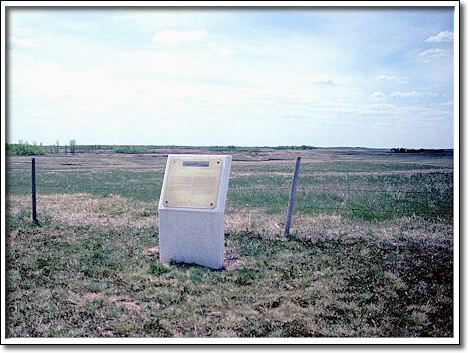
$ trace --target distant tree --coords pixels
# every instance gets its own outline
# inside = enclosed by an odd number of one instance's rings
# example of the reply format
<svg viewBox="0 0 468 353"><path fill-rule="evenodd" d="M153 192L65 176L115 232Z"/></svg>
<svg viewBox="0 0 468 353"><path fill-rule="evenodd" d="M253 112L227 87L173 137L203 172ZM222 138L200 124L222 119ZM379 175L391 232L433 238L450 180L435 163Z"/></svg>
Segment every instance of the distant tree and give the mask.
<svg viewBox="0 0 468 353"><path fill-rule="evenodd" d="M76 150L76 140L70 140L70 144L69 142L70 147L70 151L72 155L74 155Z"/></svg>
<svg viewBox="0 0 468 353"><path fill-rule="evenodd" d="M45 153L44 152L41 147L35 146L31 146L24 144L7 144L6 147L6 154L10 156L14 155L15 156L37 155L41 155Z"/></svg>

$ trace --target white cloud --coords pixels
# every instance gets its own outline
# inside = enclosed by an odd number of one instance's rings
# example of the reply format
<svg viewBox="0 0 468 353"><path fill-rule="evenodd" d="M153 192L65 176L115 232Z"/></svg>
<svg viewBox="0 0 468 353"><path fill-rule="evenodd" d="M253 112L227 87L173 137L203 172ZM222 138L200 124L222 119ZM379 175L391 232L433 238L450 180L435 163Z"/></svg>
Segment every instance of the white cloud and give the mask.
<svg viewBox="0 0 468 353"><path fill-rule="evenodd" d="M454 102L453 104L453 101L450 101L443 103L440 105L447 106L453 106Z"/></svg>
<svg viewBox="0 0 468 353"><path fill-rule="evenodd" d="M428 92L422 92L410 91L406 91L404 92L394 92L390 94L390 97L409 98L420 98L429 96L434 95Z"/></svg>
<svg viewBox="0 0 468 353"><path fill-rule="evenodd" d="M218 52L223 55L231 55L235 53L235 52L232 48L225 46L218 48Z"/></svg>
<svg viewBox="0 0 468 353"><path fill-rule="evenodd" d="M377 100L384 99L386 97L384 93L380 92L373 92L371 96L374 99L379 99Z"/></svg>
<svg viewBox="0 0 468 353"><path fill-rule="evenodd" d="M372 110L385 110L389 111L390 110L394 110L395 108L396 107L392 104L388 104L381 103L377 104L372 104L370 108Z"/></svg>
<svg viewBox="0 0 468 353"><path fill-rule="evenodd" d="M339 86L339 85L343 84L343 79L339 78L338 80L337 78L327 74L322 74L320 75L313 75L311 76L307 75L299 78L298 81L299 83L309 85L335 86Z"/></svg>
<svg viewBox="0 0 468 353"><path fill-rule="evenodd" d="M408 83L408 78L406 77L400 77L392 75L384 74L382 75L381 75L376 79L379 81L384 81L400 83Z"/></svg>
<svg viewBox="0 0 468 353"><path fill-rule="evenodd" d="M441 31L443 32L439 32L436 36L432 36L426 39L425 42L449 42L453 41L454 37L454 36L453 32L445 31Z"/></svg>
<svg viewBox="0 0 468 353"><path fill-rule="evenodd" d="M33 25L45 22L42 17L34 22L18 13L11 33L23 39L18 44L31 47L47 46L49 37L54 43L47 55L31 56L31 50L11 50L12 68L9 82L14 104L11 121L18 127L11 137L46 142L44 136L65 141L58 131L84 131L82 135L70 136L80 142L113 143L154 143L154 130L163 139L160 143L203 143L210 125L222 132L220 144L309 144L352 144L382 146L388 136L409 135L407 144L417 144L419 136L427 136L426 117L443 118L446 126L453 124L453 108L442 103L452 100L450 93L453 89L453 66L445 62L437 67L423 63L420 59L436 61L437 55L449 55L439 60L448 62L453 56L452 43L422 43L428 36L437 34L439 30L421 36L416 29L422 27L402 27L398 32L408 33L404 38L391 37L372 28L365 28L366 33L373 32L375 36L354 36L354 28L363 26L367 21L354 21L352 28L344 19L342 28L337 28L337 21L325 17L330 24L319 30L330 35L321 36L309 31L302 33L299 25L291 27L289 14L272 33L270 14L264 13L252 16L230 11L225 15L220 12L165 10L149 11L115 12L126 16L113 21L89 17L94 32L64 31L63 21L56 23L56 33ZM432 90L439 98L437 106L431 106L423 99L390 99L390 92L400 91L399 96L416 97L426 90ZM28 125L36 121L44 122L40 135L21 135ZM380 120L389 128L377 136L368 132L373 123ZM379 48L384 54L399 53L396 59L381 65ZM86 18L77 13L69 25L88 29L86 23L74 22ZM408 70L406 58L410 52L419 63ZM123 41L102 44L109 32ZM380 26L393 34L404 21L397 21L394 26ZM150 47L137 45L142 33L147 33L146 38ZM283 116L294 117L299 124L285 124ZM450 50L446 52L421 52L432 47ZM436 128L434 136L435 144L440 138L440 129ZM254 131L269 131L259 139ZM424 46L408 48L408 44L418 42ZM246 129L241 126L252 126L251 120L255 121L254 128ZM53 63L58 67L47 67L44 62ZM324 129L310 129L312 123ZM422 132L418 134L408 134L407 130ZM362 60L355 63L357 53Z"/></svg>
<svg viewBox="0 0 468 353"><path fill-rule="evenodd" d="M37 38L19 38L13 37L11 41L15 47L16 46L17 46L21 48L30 48L32 49L39 48L43 45L42 44L41 40Z"/></svg>
<svg viewBox="0 0 468 353"><path fill-rule="evenodd" d="M235 50L227 46L218 46L213 42L209 42L208 45L209 48L220 54L228 56L234 54L235 52Z"/></svg>
<svg viewBox="0 0 468 353"><path fill-rule="evenodd" d="M331 79L323 79L325 80L321 80L314 82L315 84L329 86L338 86L338 83L337 83Z"/></svg>
<svg viewBox="0 0 468 353"><path fill-rule="evenodd" d="M113 14L105 18L122 25L129 24L145 31L150 31L161 28L169 28L183 25L188 22L186 17L182 15L182 11L144 11L134 10L136 11L128 10L130 11L120 12L120 14Z"/></svg>
<svg viewBox="0 0 468 353"><path fill-rule="evenodd" d="M374 124L373 124L372 128L375 129L380 129L387 130L392 128L393 126L393 122L387 121L381 121Z"/></svg>
<svg viewBox="0 0 468 353"><path fill-rule="evenodd" d="M450 51L448 50L436 48L432 48L421 52L418 56L418 58L424 62L429 62L435 59L446 57L450 55Z"/></svg>
<svg viewBox="0 0 468 353"><path fill-rule="evenodd" d="M342 109L338 109L339 114L340 113L347 114L354 114L359 112L360 111L356 108L340 108Z"/></svg>
<svg viewBox="0 0 468 353"><path fill-rule="evenodd" d="M154 42L160 43L168 45L173 46L177 45L181 43L193 43L202 41L208 37L208 32L204 30L183 31L171 30L166 30L164 31L158 32L154 34L153 39Z"/></svg>

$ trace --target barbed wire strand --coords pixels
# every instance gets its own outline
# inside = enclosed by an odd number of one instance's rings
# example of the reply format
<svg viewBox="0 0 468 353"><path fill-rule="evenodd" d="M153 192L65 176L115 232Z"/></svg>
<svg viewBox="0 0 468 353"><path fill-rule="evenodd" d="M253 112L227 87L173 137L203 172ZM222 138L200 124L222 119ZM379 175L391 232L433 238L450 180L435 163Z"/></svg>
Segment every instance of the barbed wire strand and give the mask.
<svg viewBox="0 0 468 353"><path fill-rule="evenodd" d="M305 193L308 192L316 192L323 191L341 193L355 192L358 193L372 193L395 194L427 194L428 191L419 191L397 190L386 190L364 189L355 189L333 188L302 187L298 187L297 192ZM75 187L71 184L50 185L42 184L36 184L36 187L42 189L83 189L83 191L90 190L122 190L114 187L98 186L87 186L84 189L79 186ZM283 186L267 188L263 186L261 187L234 187L229 187L228 192L241 192L264 191L273 192L276 190L289 191L289 186ZM155 184L146 183L140 187L132 186L125 189L139 189L149 187L147 186L161 187L162 183L163 182ZM5 188L14 187L30 188L32 184L28 184L6 184Z"/></svg>

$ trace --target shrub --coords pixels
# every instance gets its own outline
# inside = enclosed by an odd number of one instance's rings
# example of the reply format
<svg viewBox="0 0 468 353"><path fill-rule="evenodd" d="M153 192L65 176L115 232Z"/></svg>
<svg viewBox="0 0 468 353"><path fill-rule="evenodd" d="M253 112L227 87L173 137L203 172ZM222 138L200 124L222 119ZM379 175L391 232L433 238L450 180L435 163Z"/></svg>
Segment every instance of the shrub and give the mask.
<svg viewBox="0 0 468 353"><path fill-rule="evenodd" d="M147 150L143 147L139 146L114 146L113 148L114 152L119 153L138 154L145 153L146 151Z"/></svg>
<svg viewBox="0 0 468 353"><path fill-rule="evenodd" d="M6 147L6 154L12 156L17 156L38 155L43 155L44 153L43 149L41 147L33 145L21 144L7 144Z"/></svg>

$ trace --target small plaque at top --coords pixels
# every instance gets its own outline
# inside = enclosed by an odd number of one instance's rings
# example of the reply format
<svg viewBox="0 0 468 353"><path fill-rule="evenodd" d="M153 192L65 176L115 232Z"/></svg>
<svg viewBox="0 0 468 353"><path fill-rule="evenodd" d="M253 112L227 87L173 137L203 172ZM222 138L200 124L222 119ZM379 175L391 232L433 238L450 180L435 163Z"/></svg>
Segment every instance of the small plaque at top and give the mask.
<svg viewBox="0 0 468 353"><path fill-rule="evenodd" d="M193 160L188 157L173 158L169 164L167 173L166 184L162 194L164 205L166 207L175 207L206 208L211 209L216 207L219 191L219 186L222 168L222 159L205 157L201 158L194 156Z"/></svg>

